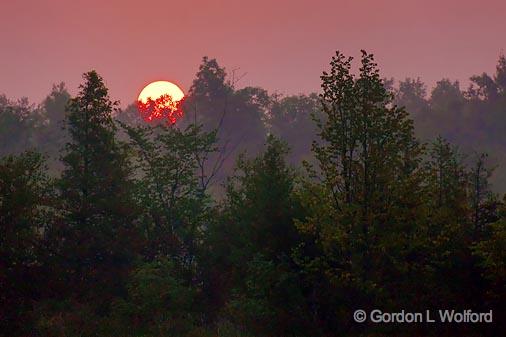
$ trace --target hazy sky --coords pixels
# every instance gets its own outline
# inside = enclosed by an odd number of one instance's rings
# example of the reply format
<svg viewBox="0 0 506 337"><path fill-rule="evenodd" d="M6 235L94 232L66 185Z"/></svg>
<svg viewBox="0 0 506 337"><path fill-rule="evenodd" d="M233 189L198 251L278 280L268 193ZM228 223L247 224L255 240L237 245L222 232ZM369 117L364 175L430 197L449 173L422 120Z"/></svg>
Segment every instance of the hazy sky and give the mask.
<svg viewBox="0 0 506 337"><path fill-rule="evenodd" d="M220 64L230 70L238 68L237 74L247 73L237 85L252 85L287 94L315 91L319 90L319 76L337 49L357 57L361 48L375 54L384 76L400 78L420 76L430 87L443 76L464 81L471 75L485 71L492 73L499 55L506 47L506 0L350 0L276 1L140 0L89 0L85 1L55 0L0 0L0 92L11 98L25 96L37 103L49 92L53 83L64 81L74 94L84 72L95 68L105 79L113 99L120 99L123 105L134 101L144 84L157 79L173 80L187 90L204 55L217 58Z"/></svg>

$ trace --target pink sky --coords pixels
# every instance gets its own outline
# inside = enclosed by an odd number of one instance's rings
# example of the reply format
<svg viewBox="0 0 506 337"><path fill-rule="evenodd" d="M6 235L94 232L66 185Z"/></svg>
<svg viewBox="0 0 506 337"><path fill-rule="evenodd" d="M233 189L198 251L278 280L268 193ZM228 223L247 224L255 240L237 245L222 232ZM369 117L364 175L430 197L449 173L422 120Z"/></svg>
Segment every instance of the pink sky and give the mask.
<svg viewBox="0 0 506 337"><path fill-rule="evenodd" d="M305 93L318 90L320 75L337 49L358 57L360 48L374 53L384 76L400 79L419 76L430 86L443 77L462 80L466 87L468 76L486 71L493 74L499 54L506 49L506 1L502 0L397 0L229 1L183 0L179 2L166 0L89 0L85 1L41 0L2 1L0 8L0 92L11 98L26 96L32 101L39 102L50 90L52 83L63 81L74 94L84 72L95 68L105 79L113 99L120 99L124 105L134 101L143 85L153 80L164 79L175 81L187 91L203 55L217 58L220 64L230 70L238 68L237 74L247 73L238 86L252 85L287 94Z"/></svg>

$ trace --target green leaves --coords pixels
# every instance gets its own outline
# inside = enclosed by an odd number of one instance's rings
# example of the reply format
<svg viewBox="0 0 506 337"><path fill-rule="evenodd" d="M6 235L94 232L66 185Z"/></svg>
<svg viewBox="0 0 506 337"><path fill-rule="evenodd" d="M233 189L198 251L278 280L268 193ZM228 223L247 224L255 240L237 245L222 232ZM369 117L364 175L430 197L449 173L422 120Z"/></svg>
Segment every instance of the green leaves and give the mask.
<svg viewBox="0 0 506 337"><path fill-rule="evenodd" d="M183 130L170 126L162 126L152 127L148 126L134 127L123 125L128 134L136 163L135 167L137 176L135 187L136 202L141 212L139 220L148 240L147 254L152 258L159 255L164 256L176 256L184 264L192 265L203 228L208 221L210 201L207 189L212 182L216 169L208 159L216 150L216 132L203 132L201 127L192 124Z"/></svg>
<svg viewBox="0 0 506 337"><path fill-rule="evenodd" d="M32 263L36 258L34 250L34 246L40 238L41 231L44 227L44 207L49 206L50 190L49 180L44 172L45 164L43 156L35 152L26 152L18 156L7 156L0 159L0 223L2 235L0 235L0 253L5 257L10 255L13 259L9 263L24 265Z"/></svg>
<svg viewBox="0 0 506 337"><path fill-rule="evenodd" d="M112 315L118 322L118 329L125 334L129 334L131 330L148 332L157 336L162 335L182 335L192 328L196 317L192 315L196 308L195 303L198 291L184 284L174 263L166 258L162 258L142 265L133 270L127 285L127 297L116 301L113 305Z"/></svg>
<svg viewBox="0 0 506 337"><path fill-rule="evenodd" d="M36 284L43 280L41 266L47 253L44 249L44 238L50 219L48 212L52 205L52 192L50 182L45 173L45 164L43 156L35 152L25 152L18 156L8 156L0 158L0 304L0 331L9 334L14 334L18 331L28 331L31 326L30 321L25 319L26 313L30 311L33 300L40 294L44 285Z"/></svg>
<svg viewBox="0 0 506 337"><path fill-rule="evenodd" d="M340 209L343 204L360 203L365 207L378 198L389 200L379 195L389 191L391 183L404 178L416 167L415 157L421 151L414 137L412 121L408 119L405 111L391 104L393 98L384 85L372 56L363 51L359 76L357 77L351 73L352 58L347 58L338 52L331 62L331 71L322 75L322 87L321 102L326 116L325 120L316 119L322 142L313 142L313 150L318 161L325 183L332 193L335 207Z"/></svg>

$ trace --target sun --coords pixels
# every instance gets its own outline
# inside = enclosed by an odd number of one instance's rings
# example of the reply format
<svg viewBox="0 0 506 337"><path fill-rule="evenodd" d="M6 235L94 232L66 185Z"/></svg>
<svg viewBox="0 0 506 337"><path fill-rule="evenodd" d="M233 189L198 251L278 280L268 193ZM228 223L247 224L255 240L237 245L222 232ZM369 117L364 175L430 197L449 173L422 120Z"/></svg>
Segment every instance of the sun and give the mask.
<svg viewBox="0 0 506 337"><path fill-rule="evenodd" d="M174 124L178 119L182 117L183 113L181 106L185 96L180 87L173 83L168 81L156 81L149 84L143 88L138 97L137 103L139 112L141 116L145 121L150 122L158 121L166 119L169 124Z"/></svg>

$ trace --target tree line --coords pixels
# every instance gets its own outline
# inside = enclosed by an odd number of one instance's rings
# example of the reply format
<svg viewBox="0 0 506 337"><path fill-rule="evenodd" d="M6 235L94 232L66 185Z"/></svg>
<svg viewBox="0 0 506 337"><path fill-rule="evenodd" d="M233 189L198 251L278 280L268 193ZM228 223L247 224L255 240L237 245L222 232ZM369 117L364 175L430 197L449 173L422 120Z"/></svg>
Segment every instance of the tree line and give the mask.
<svg viewBox="0 0 506 337"><path fill-rule="evenodd" d="M406 80L395 93L389 82L382 78L372 55L363 50L357 75L351 71L353 60L338 51L321 77L321 95L279 97L259 88L238 89L215 60L204 58L185 102L185 118L175 126L142 124L133 106L121 111L117 102L112 101L101 77L94 70L84 74L79 93L72 98L60 84L38 108L1 99L2 151L0 162L0 335L13 336L269 336L492 335L503 330L506 271L506 204L491 188L492 169L485 153L466 156L442 136L423 143L414 133L421 115L409 110L409 87L421 91L420 81ZM444 309L494 311L495 323L486 325L378 325L353 322L353 311L379 309L387 312ZM499 110L505 107L506 92L498 69L494 98ZM482 86L475 98L465 98L465 104L492 105ZM24 150L37 143L38 149Z"/></svg>

